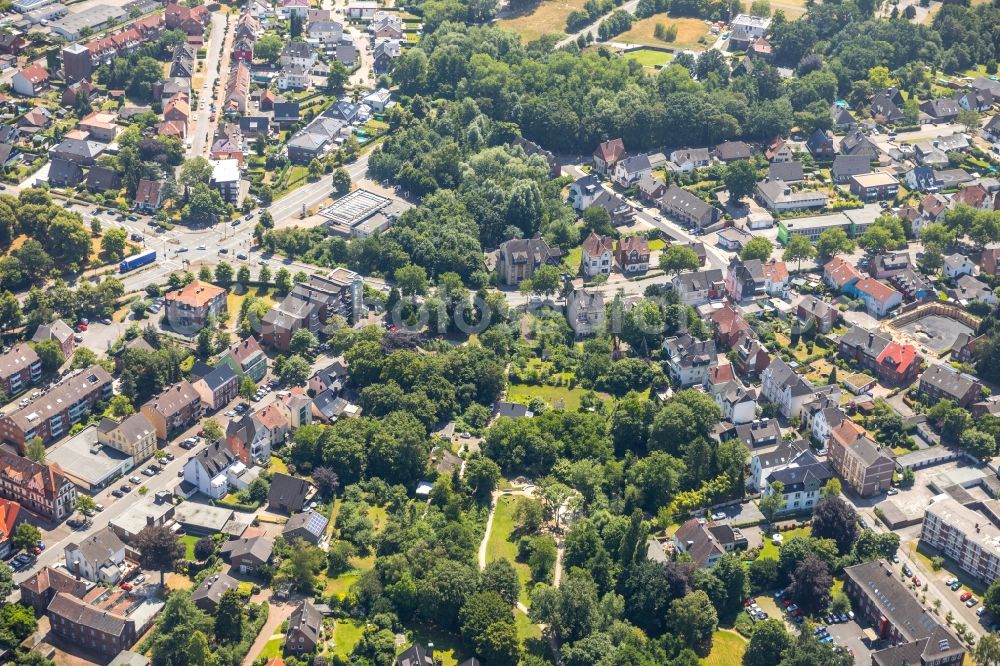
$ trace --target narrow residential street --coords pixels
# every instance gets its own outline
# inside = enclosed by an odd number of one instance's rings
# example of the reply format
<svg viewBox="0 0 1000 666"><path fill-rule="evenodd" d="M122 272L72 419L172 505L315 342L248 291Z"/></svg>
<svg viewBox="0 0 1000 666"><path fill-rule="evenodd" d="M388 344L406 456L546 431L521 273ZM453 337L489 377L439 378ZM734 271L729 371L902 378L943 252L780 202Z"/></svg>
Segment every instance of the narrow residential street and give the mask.
<svg viewBox="0 0 1000 666"><path fill-rule="evenodd" d="M220 72L228 64L223 58L223 47L227 37L225 28L228 21L228 15L217 12L211 15L211 31L202 70L204 81L202 87L198 92L198 110L192 113L192 120L188 136L191 141L191 147L187 153L190 157L207 155L210 149L213 124L209 119L211 113L210 104L225 93L218 84L221 79Z"/></svg>

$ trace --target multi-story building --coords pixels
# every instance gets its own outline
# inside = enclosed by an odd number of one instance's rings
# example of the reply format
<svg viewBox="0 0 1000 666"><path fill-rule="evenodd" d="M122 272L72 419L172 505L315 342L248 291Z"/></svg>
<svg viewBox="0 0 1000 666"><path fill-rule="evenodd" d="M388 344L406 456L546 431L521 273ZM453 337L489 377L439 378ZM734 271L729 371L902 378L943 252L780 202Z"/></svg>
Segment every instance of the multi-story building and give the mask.
<svg viewBox="0 0 1000 666"><path fill-rule="evenodd" d="M895 467L895 458L864 435L864 431L850 420L845 418L837 427L832 430L829 445L829 459L835 471L842 477L846 484L862 497L869 497L880 494L890 487Z"/></svg>
<svg viewBox="0 0 1000 666"><path fill-rule="evenodd" d="M626 274L645 271L649 269L650 252L648 240L644 235L627 236L616 241L615 257L620 270Z"/></svg>
<svg viewBox="0 0 1000 666"><path fill-rule="evenodd" d="M239 374L249 377L257 382L263 379L267 371L267 358L260 347L255 337L251 336L231 345L228 349L220 358L220 362L226 362Z"/></svg>
<svg viewBox="0 0 1000 666"><path fill-rule="evenodd" d="M962 642L935 618L909 591L899 580L892 566L883 560L878 560L844 568L844 591L851 600L854 612L868 623L880 638L889 642L891 646L871 653L872 666L898 666L905 664L928 666L956 666L963 663L965 652Z"/></svg>
<svg viewBox="0 0 1000 666"><path fill-rule="evenodd" d="M718 222L721 217L721 210L707 203L691 192L679 187L675 184L671 184L660 200L660 208L668 216L689 226L704 229Z"/></svg>
<svg viewBox="0 0 1000 666"><path fill-rule="evenodd" d="M947 366L935 364L931 366L921 375L918 390L932 403L941 400L953 400L958 406L967 407L981 399L983 386L977 379L967 374L959 372Z"/></svg>
<svg viewBox="0 0 1000 666"><path fill-rule="evenodd" d="M210 444L195 455L189 458L183 468L184 480L206 496L212 499L220 499L226 495L230 485L239 487L238 476L246 467L228 447L219 441Z"/></svg>
<svg viewBox="0 0 1000 666"><path fill-rule="evenodd" d="M514 287L524 280L531 278L539 267L543 265L557 265L562 256L561 250L549 246L547 242L541 237L527 239L516 239L507 241L501 244L499 249L498 266L500 277L504 284Z"/></svg>
<svg viewBox="0 0 1000 666"><path fill-rule="evenodd" d="M132 646L136 639L136 627L134 621L117 612L104 610L90 603L65 592L58 592L49 604L47 611L52 631L74 646L106 655L116 655Z"/></svg>
<svg viewBox="0 0 1000 666"><path fill-rule="evenodd" d="M717 364L717 352L714 340L700 341L685 332L679 336L667 338L663 344L666 368L672 380L685 387L706 383L709 369Z"/></svg>
<svg viewBox="0 0 1000 666"><path fill-rule="evenodd" d="M817 460L810 451L804 451L799 457L795 465L780 467L770 472L764 479L763 497L775 494L776 482L781 482L784 502L779 514L809 512L822 495L822 488L834 475L828 463Z"/></svg>
<svg viewBox="0 0 1000 666"><path fill-rule="evenodd" d="M185 286L173 291L167 292L164 298L167 319L172 328L180 332L192 334L196 333L208 325L210 317L217 317L227 311L226 289L196 279Z"/></svg>
<svg viewBox="0 0 1000 666"><path fill-rule="evenodd" d="M60 467L55 464L38 463L0 448L0 496L16 501L27 510L56 522L61 521L71 515L78 495L76 486L64 475Z"/></svg>
<svg viewBox="0 0 1000 666"><path fill-rule="evenodd" d="M87 369L81 370L27 405L0 418L0 437L15 444L23 450L27 441L37 436L47 444L59 439L88 414L97 403L107 400L112 396L112 376L103 368L96 364Z"/></svg>
<svg viewBox="0 0 1000 666"><path fill-rule="evenodd" d="M223 200L228 203L236 203L239 195L240 173L240 165L238 160L234 159L222 159L214 161L212 175L210 181L210 186L219 191Z"/></svg>
<svg viewBox="0 0 1000 666"><path fill-rule="evenodd" d="M239 375L227 363L220 363L217 367L193 383L194 388L200 396L206 412L216 411L226 405L235 398L238 392L240 381Z"/></svg>
<svg viewBox="0 0 1000 666"><path fill-rule="evenodd" d="M724 279L722 271L718 269L710 269L701 271L683 273L673 276L672 285L682 304L696 306L707 303L711 300L722 298L726 292Z"/></svg>
<svg viewBox="0 0 1000 666"><path fill-rule="evenodd" d="M157 440L157 432L150 420L143 413L137 413L120 420L108 417L103 418L97 428L97 442L131 456L136 465L152 457L156 450Z"/></svg>
<svg viewBox="0 0 1000 666"><path fill-rule="evenodd" d="M78 542L72 542L63 547L67 570L74 574L91 581L114 585L121 579L125 557L125 545L111 527L104 528Z"/></svg>
<svg viewBox="0 0 1000 666"><path fill-rule="evenodd" d="M15 396L30 385L35 383L42 375L42 367L40 359L34 349L26 343L18 343L8 352L0 357L0 386L8 396Z"/></svg>
<svg viewBox="0 0 1000 666"><path fill-rule="evenodd" d="M726 524L711 522L701 518L691 518L679 527L672 538L675 550L689 555L694 563L703 568L711 568L725 553L747 549L748 541L739 529Z"/></svg>
<svg viewBox="0 0 1000 666"><path fill-rule="evenodd" d="M899 188L899 181L893 175L883 172L874 172L870 173L851 175L848 180L850 192L863 201L868 202L895 198Z"/></svg>
<svg viewBox="0 0 1000 666"><path fill-rule="evenodd" d="M964 505L949 495L943 494L934 498L925 511L920 537L921 541L957 563L962 570L986 586L1000 578L1000 529L995 522L997 518L995 513L975 511L976 504Z"/></svg>
<svg viewBox="0 0 1000 666"><path fill-rule="evenodd" d="M567 296L566 313L570 327L577 336L587 336L598 332L603 326L605 319L605 309L603 297L599 291L582 289L575 289Z"/></svg>
<svg viewBox="0 0 1000 666"><path fill-rule="evenodd" d="M581 267L585 276L592 278L601 274L610 274L613 263L613 243L611 237L598 235L592 231L582 244L582 252Z"/></svg>
<svg viewBox="0 0 1000 666"><path fill-rule="evenodd" d="M297 330L304 328L316 334L332 315L352 316L354 309L361 307L363 298L362 279L356 273L339 267L326 276L312 275L307 282L296 284L288 295L265 315L260 330L260 342L281 351L287 350L292 336Z"/></svg>
<svg viewBox="0 0 1000 666"><path fill-rule="evenodd" d="M767 452L762 452L752 456L748 484L755 490L759 492L765 490L765 480L774 472L784 468L799 465L801 461L814 462L815 458L809 453L808 458L804 458L803 454L807 454L811 448L807 440L798 440L780 443L776 448Z"/></svg>
<svg viewBox="0 0 1000 666"><path fill-rule="evenodd" d="M183 380L166 389L160 394L154 397L141 406L140 411L155 427L157 439L166 440L175 433L193 425L201 418L203 411L201 397L189 381Z"/></svg>

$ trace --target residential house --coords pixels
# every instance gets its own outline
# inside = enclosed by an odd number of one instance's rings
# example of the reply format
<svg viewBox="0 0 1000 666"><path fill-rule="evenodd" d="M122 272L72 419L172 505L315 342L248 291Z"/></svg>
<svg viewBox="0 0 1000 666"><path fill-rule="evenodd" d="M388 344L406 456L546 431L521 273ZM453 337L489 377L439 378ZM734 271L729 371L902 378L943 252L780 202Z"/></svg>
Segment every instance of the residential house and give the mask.
<svg viewBox="0 0 1000 666"><path fill-rule="evenodd" d="M509 286L515 286L524 280L532 278L536 269L543 265L557 265L562 257L561 250L549 246L545 240L539 236L531 239L513 239L505 242L500 245L497 265L502 282Z"/></svg>
<svg viewBox="0 0 1000 666"><path fill-rule="evenodd" d="M921 300L936 296L937 291L933 283L926 277L922 274L915 271L912 268L908 267L899 273L889 278L889 282L898 290L902 293L907 300Z"/></svg>
<svg viewBox="0 0 1000 666"><path fill-rule="evenodd" d="M874 278L879 279L887 279L899 274L910 267L910 261L908 253L901 251L899 252L888 251L877 254L870 260L869 271Z"/></svg>
<svg viewBox="0 0 1000 666"><path fill-rule="evenodd" d="M882 381L891 385L908 385L915 380L921 364L916 348L911 345L897 343L877 332L867 330L855 325L838 339L838 350L841 358L853 361L863 370L874 374Z"/></svg>
<svg viewBox="0 0 1000 666"><path fill-rule="evenodd" d="M832 160L836 154L833 135L829 130L825 131L817 128L810 136L811 137L807 140L806 147L816 160Z"/></svg>
<svg viewBox="0 0 1000 666"><path fill-rule="evenodd" d="M822 495L822 488L834 475L828 463L819 461L808 450L799 456L797 464L780 467L764 477L763 497L776 493L776 482L782 483L783 507L777 514L811 513L813 508Z"/></svg>
<svg viewBox="0 0 1000 666"><path fill-rule="evenodd" d="M402 40L405 38L403 21L400 15L386 12L382 12L376 16L369 26L369 31L373 38L378 39Z"/></svg>
<svg viewBox="0 0 1000 666"><path fill-rule="evenodd" d="M69 572L90 581L113 585L119 581L124 572L123 566L125 559L125 545L114 531L109 527L105 527L78 542L71 542L64 547L66 567Z"/></svg>
<svg viewBox="0 0 1000 666"><path fill-rule="evenodd" d="M867 155L837 155L833 160L833 167L829 170L834 183L846 183L850 182L852 176L859 176L872 172L871 161Z"/></svg>
<svg viewBox="0 0 1000 666"><path fill-rule="evenodd" d="M599 179L594 174L588 174L579 178L570 185L568 201L576 211L582 212L594 204L600 195L605 192Z"/></svg>
<svg viewBox="0 0 1000 666"><path fill-rule="evenodd" d="M844 591L850 599L855 613L868 625L873 627L879 644L890 645L871 654L872 666L895 666L900 664L954 666L962 664L965 658L965 650L961 641L918 601L895 575L894 566L883 560L877 560L844 568Z"/></svg>
<svg viewBox="0 0 1000 666"><path fill-rule="evenodd" d="M695 169L707 167L711 164L711 156L708 148L683 148L671 152L669 168L675 172L684 173L692 173Z"/></svg>
<svg viewBox="0 0 1000 666"><path fill-rule="evenodd" d="M246 467L227 447L218 442L209 444L186 461L183 470L183 480L211 499L220 499L227 494L230 485L246 487L247 483L240 483L238 477L245 471Z"/></svg>
<svg viewBox="0 0 1000 666"><path fill-rule="evenodd" d="M755 259L743 261L734 256L728 267L725 279L725 285L730 299L737 303L749 300L764 294L764 278L762 261Z"/></svg>
<svg viewBox="0 0 1000 666"><path fill-rule="evenodd" d="M223 544L220 550L222 556L228 560L233 570L237 571L242 575L255 575L260 568L269 564L273 553L274 541L264 535L231 539Z"/></svg>
<svg viewBox="0 0 1000 666"><path fill-rule="evenodd" d="M854 175L849 178L849 188L852 193L864 202L891 199L895 198L899 189L899 181L889 173L883 172L874 172L858 175Z"/></svg>
<svg viewBox="0 0 1000 666"><path fill-rule="evenodd" d="M57 593L63 592L75 597L82 598L90 585L85 581L67 572L64 566L59 565L54 567L44 566L36 573L21 582L18 586L20 593L20 603L31 608L39 615L44 613L49 604Z"/></svg>
<svg viewBox="0 0 1000 666"><path fill-rule="evenodd" d="M816 330L820 333L829 333L839 318L839 311L833 304L819 299L811 294L802 297L796 305L796 318L801 323L811 320L815 322Z"/></svg>
<svg viewBox="0 0 1000 666"><path fill-rule="evenodd" d="M307 18L309 10L309 4L308 0L281 0L278 13L281 18L288 20L294 15L303 19Z"/></svg>
<svg viewBox="0 0 1000 666"><path fill-rule="evenodd" d="M703 384L708 380L709 369L718 364L715 340L700 341L689 334L684 333L678 336L673 336L666 339L663 344L663 349L665 356L664 362L668 373L672 380L681 386L685 387Z"/></svg>
<svg viewBox="0 0 1000 666"><path fill-rule="evenodd" d="M747 55L750 57L755 57L769 62L773 60L774 54L774 49L771 43L763 37L758 37L747 49Z"/></svg>
<svg viewBox="0 0 1000 666"><path fill-rule="evenodd" d="M324 47L333 46L340 42L343 36L343 27L341 23L333 20L322 20L310 22L306 29L306 33L309 39Z"/></svg>
<svg viewBox="0 0 1000 666"><path fill-rule="evenodd" d="M955 93L954 98L962 110L972 110L981 113L989 112L997 98L991 90L987 89L980 90L960 91Z"/></svg>
<svg viewBox="0 0 1000 666"><path fill-rule="evenodd" d="M269 91L265 91L261 96L261 111L267 111L269 110L273 112L273 121L283 128L287 128L288 126L299 122L301 117L300 112L300 103L293 101L281 101L279 97L268 104Z"/></svg>
<svg viewBox="0 0 1000 666"><path fill-rule="evenodd" d="M434 666L436 662L434 659L433 645L425 646L419 643L415 643L410 647L401 653L397 659L398 666ZM458 666L470 666L464 662Z"/></svg>
<svg viewBox="0 0 1000 666"><path fill-rule="evenodd" d="M991 116L982 129L983 137L992 142L1000 142L1000 114L996 114Z"/></svg>
<svg viewBox="0 0 1000 666"><path fill-rule="evenodd" d="M894 309L902 304L902 294L888 285L873 278L863 278L853 284L853 290L860 299L865 303L866 311L875 318L882 318Z"/></svg>
<svg viewBox="0 0 1000 666"><path fill-rule="evenodd" d="M701 518L691 518L678 527L673 537L675 551L687 554L699 568L711 568L725 553L746 549L748 544L747 540L738 529L726 524L705 521Z"/></svg>
<svg viewBox="0 0 1000 666"><path fill-rule="evenodd" d="M826 207L829 198L821 191L804 189L800 190L793 190L788 184L781 180L766 179L757 184L756 193L756 198L760 204L770 210L779 212L803 210Z"/></svg>
<svg viewBox="0 0 1000 666"><path fill-rule="evenodd" d="M591 231L590 235L583 241L581 267L585 277L592 278L601 274L610 275L613 264L613 243L610 236L601 236Z"/></svg>
<svg viewBox="0 0 1000 666"><path fill-rule="evenodd" d="M567 317L570 327L578 337L593 335L603 329L605 318L605 306L603 297L599 291L592 291L580 288L572 290L566 299L566 309Z"/></svg>
<svg viewBox="0 0 1000 666"><path fill-rule="evenodd" d="M395 59L399 57L401 53L400 42L393 40L376 40L376 44L373 51L373 71L378 74L384 73L389 71Z"/></svg>
<svg viewBox="0 0 1000 666"><path fill-rule="evenodd" d="M765 480L775 472L791 466L797 466L803 463L812 464L815 460L810 451L810 446L808 441L801 439L790 441L781 441L774 449L753 454L751 459L748 485L757 492L765 490Z"/></svg>
<svg viewBox="0 0 1000 666"><path fill-rule="evenodd" d="M0 417L0 438L13 443L23 450L27 441L37 436L46 444L56 441L69 431L73 426L86 418L95 405L112 397L112 377L101 365L93 365L76 375L65 378L59 384L28 404Z"/></svg>
<svg viewBox="0 0 1000 666"><path fill-rule="evenodd" d="M704 229L717 223L721 217L721 211L713 206L705 202L689 191L681 188L675 184L671 184L660 201L660 208L667 215L673 219L689 226Z"/></svg>
<svg viewBox="0 0 1000 666"><path fill-rule="evenodd" d="M77 497L77 489L64 473L57 463L36 462L0 448L0 497L16 502L24 509L54 522L60 522L72 514Z"/></svg>
<svg viewBox="0 0 1000 666"><path fill-rule="evenodd" d="M84 172L77 162L55 157L53 157L50 162L47 180L51 186L72 188L84 181Z"/></svg>
<svg viewBox="0 0 1000 666"><path fill-rule="evenodd" d="M976 378L943 365L933 364L921 375L918 389L931 404L941 400L951 400L961 407L966 407L982 399L983 386Z"/></svg>
<svg viewBox="0 0 1000 666"><path fill-rule="evenodd" d="M232 344L220 358L220 361L229 363L234 371L243 376L249 377L259 383L265 376L267 369L267 358L256 339L252 336Z"/></svg>
<svg viewBox="0 0 1000 666"><path fill-rule="evenodd" d="M748 423L755 418L757 407L757 393L755 389L746 387L742 382L735 377L733 366L727 362L710 368L707 383L708 389L720 409L723 419L735 424L741 424Z"/></svg>
<svg viewBox="0 0 1000 666"><path fill-rule="evenodd" d="M856 128L858 126L858 122L854 116L844 104L835 103L830 106L830 112L833 128L840 130ZM816 129L821 134L826 134L822 130ZM832 140L830 143L831 155L832 157Z"/></svg>
<svg viewBox="0 0 1000 666"><path fill-rule="evenodd" d="M202 36L211 16L206 6L188 7L184 5L171 3L167 5L164 13L166 28L170 30L177 29L181 30L190 36Z"/></svg>
<svg viewBox="0 0 1000 666"><path fill-rule="evenodd" d="M96 86L86 79L81 79L67 86L63 91L60 98L60 105L67 108L74 108L79 100L89 100L96 91Z"/></svg>
<svg viewBox="0 0 1000 666"><path fill-rule="evenodd" d="M772 163L781 163L792 162L794 159L794 154L789 144L779 135L775 137L772 141L765 146L764 153L767 160Z"/></svg>
<svg viewBox="0 0 1000 666"><path fill-rule="evenodd" d="M682 304L696 306L721 298L725 295L725 285L722 271L718 269L709 269L704 271L680 273L672 278L672 285Z"/></svg>
<svg viewBox="0 0 1000 666"><path fill-rule="evenodd" d="M136 466L152 457L157 449L157 435L156 428L148 418L140 412L118 420L110 417L103 417L97 427L96 436L99 443L121 452L132 458Z"/></svg>
<svg viewBox="0 0 1000 666"><path fill-rule="evenodd" d="M666 191L667 187L663 180L658 176L648 173L640 178L637 184L638 191L640 198L647 202L658 202Z"/></svg>
<svg viewBox="0 0 1000 666"><path fill-rule="evenodd" d="M282 535L288 542L292 542L296 539L302 539L317 546L325 538L328 521L327 517L320 513L313 510L308 510L292 516L286 523L282 531Z"/></svg>
<svg viewBox="0 0 1000 666"><path fill-rule="evenodd" d="M16 343L8 352L0 356L0 387L7 396L15 396L28 387L36 383L42 374L42 366L40 358L33 348L28 343Z"/></svg>
<svg viewBox="0 0 1000 666"><path fill-rule="evenodd" d="M981 272L988 275L997 276L1000 272L1000 246L986 247L982 252L980 258L979 265Z"/></svg>
<svg viewBox="0 0 1000 666"><path fill-rule="evenodd" d="M153 425L159 440L167 440L175 434L195 424L201 418L203 411L200 394L195 389L189 381L182 380L168 388L142 405L139 410Z"/></svg>
<svg viewBox="0 0 1000 666"><path fill-rule="evenodd" d="M157 180L144 179L139 181L133 203L136 210L153 213L159 209L163 202L161 187L161 181Z"/></svg>
<svg viewBox="0 0 1000 666"><path fill-rule="evenodd" d="M165 309L168 322L173 329L183 333L193 334L208 326L210 319L217 318L227 311L226 289L196 279L179 289L167 292L164 297Z"/></svg>
<svg viewBox="0 0 1000 666"><path fill-rule="evenodd" d="M721 434L721 440L726 441L733 439L737 439L750 451L776 446L782 442L782 432L777 419L768 418L753 419L749 422L738 424Z"/></svg>
<svg viewBox="0 0 1000 666"><path fill-rule="evenodd" d="M228 203L236 203L238 199L240 187L240 168L239 161L235 159L222 159L212 162L213 170L210 182L210 186L220 192L223 200Z"/></svg>
<svg viewBox="0 0 1000 666"><path fill-rule="evenodd" d="M240 381L240 376L234 372L231 366L225 363L221 363L210 372L196 381L192 385L201 397L206 413L221 409L237 397Z"/></svg>
<svg viewBox="0 0 1000 666"><path fill-rule="evenodd" d="M947 291L948 296L962 304L967 304L972 301L976 300L981 301L991 306L997 304L997 296L987 284L970 275L963 275L955 281L955 287Z"/></svg>
<svg viewBox="0 0 1000 666"><path fill-rule="evenodd" d="M717 237L719 246L726 250L737 253L741 252L743 248L754 236L751 232L741 227L731 226L724 228L718 232Z"/></svg>
<svg viewBox="0 0 1000 666"><path fill-rule="evenodd" d="M761 394L763 398L778 405L779 412L787 418L799 415L804 404L815 397L817 390L803 377L799 375L779 357L775 357L761 374ZM839 395L839 390L834 387L829 391Z"/></svg>
<svg viewBox="0 0 1000 666"><path fill-rule="evenodd" d="M779 180L785 183L792 184L796 184L802 182L805 177L802 163L797 161L788 161L786 162L773 162L769 165L768 176L768 180Z"/></svg>
<svg viewBox="0 0 1000 666"><path fill-rule="evenodd" d="M315 651L320 644L324 635L323 624L323 616L309 600L303 600L292 612L288 619L284 642L284 648L286 652L296 654L307 654Z"/></svg>
<svg viewBox="0 0 1000 666"><path fill-rule="evenodd" d="M904 177L904 181L908 189L924 192L936 192L941 188L942 183L937 177L934 170L930 166L924 165L919 165L909 170Z"/></svg>
<svg viewBox="0 0 1000 666"><path fill-rule="evenodd" d="M976 270L976 265L974 261L964 254L954 253L944 257L942 270L944 275L949 278L955 279L963 275L974 275Z"/></svg>
<svg viewBox="0 0 1000 666"><path fill-rule="evenodd" d="M227 81L225 98L223 108L225 112L244 114L247 110L247 104L250 94L250 70L246 63L238 60L231 70Z"/></svg>
<svg viewBox="0 0 1000 666"><path fill-rule="evenodd" d="M744 14L738 14L730 23L730 34L729 41L731 50L746 50L752 42L766 35L771 23L771 18Z"/></svg>
<svg viewBox="0 0 1000 666"><path fill-rule="evenodd" d="M890 88L885 91L879 93L874 96L870 106L871 117L878 122L884 124L894 124L902 120L904 116L902 109L900 107L903 103L902 97L899 91L894 88Z"/></svg>
<svg viewBox="0 0 1000 666"><path fill-rule="evenodd" d="M48 606L46 610L52 632L63 639L66 643L90 652L96 652L108 656L117 655L131 646L138 638L135 620L113 610L103 610L90 601L85 600L64 592L57 592Z"/></svg>
<svg viewBox="0 0 1000 666"><path fill-rule="evenodd" d="M593 158L595 169L599 174L606 176L611 176L618 162L624 159L626 155L624 144L621 139L614 139L608 141L602 142L593 153Z"/></svg>
<svg viewBox="0 0 1000 666"><path fill-rule="evenodd" d="M269 509L285 513L292 514L303 511L312 492L312 488L308 481L279 472L274 474L269 492L268 501Z"/></svg>
<svg viewBox="0 0 1000 666"><path fill-rule="evenodd" d="M977 183L966 186L952 195L951 206L953 207L962 204L966 205L978 210L993 210L993 206L994 196L982 185Z"/></svg>
<svg viewBox="0 0 1000 666"><path fill-rule="evenodd" d="M94 193L117 192L121 187L121 178L117 172L110 168L99 165L94 165L88 172L86 180L86 186L89 192Z"/></svg>
<svg viewBox="0 0 1000 666"><path fill-rule="evenodd" d="M771 259L766 262L762 266L764 281L764 289L767 294L773 296L784 296L788 288L790 275L786 263L782 261Z"/></svg>
<svg viewBox="0 0 1000 666"><path fill-rule="evenodd" d="M48 71L39 64L35 63L22 68L14 74L11 82L11 86L14 91L20 95L29 97L33 97L37 95L48 86L50 77Z"/></svg>
<svg viewBox="0 0 1000 666"><path fill-rule="evenodd" d="M840 153L846 155L862 155L867 157L873 161L879 157L880 151L879 147L859 128L857 128L843 138L840 144Z"/></svg>
<svg viewBox="0 0 1000 666"><path fill-rule="evenodd" d="M217 609L223 594L229 590L239 590L240 581L224 573L210 575L200 586L193 591L191 599L198 608L210 614L214 614Z"/></svg>
<svg viewBox="0 0 1000 666"><path fill-rule="evenodd" d="M649 269L650 251L647 237L642 235L633 235L616 240L615 259L621 272L626 274L643 272Z"/></svg>
<svg viewBox="0 0 1000 666"><path fill-rule="evenodd" d="M726 141L716 146L714 150L715 157L721 161L727 163L744 159L750 159L752 154L750 146L744 142L740 141Z"/></svg>
<svg viewBox="0 0 1000 666"><path fill-rule="evenodd" d="M887 453L874 442L865 436L864 430L846 418L832 431L829 443L829 459L835 471L853 491L862 497L869 497L881 494L890 487L895 468L895 460L891 453Z"/></svg>
<svg viewBox="0 0 1000 666"><path fill-rule="evenodd" d="M635 219L636 213L634 208L623 197L603 189L598 194L591 206L602 208L606 210L608 214L612 225L617 227L622 226L630 226Z"/></svg>
<svg viewBox="0 0 1000 666"><path fill-rule="evenodd" d="M304 426L312 424L312 412L313 400L302 391L300 387L295 387L290 391L288 395L278 400L277 406L282 412L289 427L294 430Z"/></svg>
<svg viewBox="0 0 1000 666"><path fill-rule="evenodd" d="M612 178L613 182L626 189L636 186L642 177L650 174L652 169L648 155L643 154L623 158L615 164Z"/></svg>
<svg viewBox="0 0 1000 666"><path fill-rule="evenodd" d="M27 517L21 510L21 506L18 502L5 499L0 499L0 557L7 558L11 556L16 547L13 543L17 528Z"/></svg>
<svg viewBox="0 0 1000 666"><path fill-rule="evenodd" d="M720 308L714 310L711 315L714 337L721 348L726 349L733 349L741 343L744 337L753 337L754 333L746 319L728 302L724 302Z"/></svg>
<svg viewBox="0 0 1000 666"><path fill-rule="evenodd" d="M925 113L934 123L946 123L953 122L961 109L958 103L955 99L947 98L939 98L922 102L919 106L921 112Z"/></svg>

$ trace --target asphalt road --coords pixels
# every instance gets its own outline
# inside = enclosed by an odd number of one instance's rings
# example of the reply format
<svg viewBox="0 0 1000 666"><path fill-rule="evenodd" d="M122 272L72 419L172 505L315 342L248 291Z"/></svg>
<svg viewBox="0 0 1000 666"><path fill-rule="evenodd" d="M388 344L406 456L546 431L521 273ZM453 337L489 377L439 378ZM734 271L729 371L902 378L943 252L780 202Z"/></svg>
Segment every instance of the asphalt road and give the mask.
<svg viewBox="0 0 1000 666"><path fill-rule="evenodd" d="M214 132L215 122L210 120L211 108L213 101L220 109L224 98L223 80L224 70L228 65L228 59L223 59L223 47L229 36L225 29L229 15L216 12L211 15L211 29L203 71L204 80L203 87L199 92L198 109L193 115L188 131L192 144L188 152L190 157L208 155L211 148L211 137ZM221 61L223 67L219 67Z"/></svg>

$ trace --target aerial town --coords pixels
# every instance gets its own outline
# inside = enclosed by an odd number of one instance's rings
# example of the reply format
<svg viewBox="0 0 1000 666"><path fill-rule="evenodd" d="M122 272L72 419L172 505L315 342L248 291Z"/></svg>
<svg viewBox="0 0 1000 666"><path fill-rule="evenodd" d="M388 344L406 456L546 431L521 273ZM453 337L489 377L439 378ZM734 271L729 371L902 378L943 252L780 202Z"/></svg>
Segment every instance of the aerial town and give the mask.
<svg viewBox="0 0 1000 666"><path fill-rule="evenodd" d="M6 0L0 13L0 664L27 666L1000 666L1000 0L741 0L225 0Z"/></svg>

